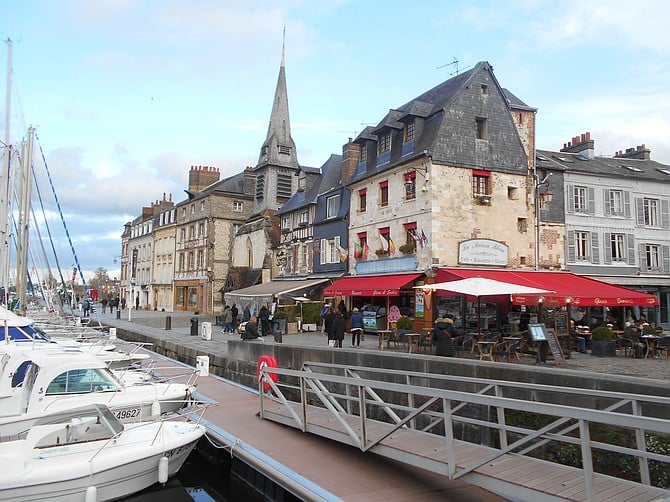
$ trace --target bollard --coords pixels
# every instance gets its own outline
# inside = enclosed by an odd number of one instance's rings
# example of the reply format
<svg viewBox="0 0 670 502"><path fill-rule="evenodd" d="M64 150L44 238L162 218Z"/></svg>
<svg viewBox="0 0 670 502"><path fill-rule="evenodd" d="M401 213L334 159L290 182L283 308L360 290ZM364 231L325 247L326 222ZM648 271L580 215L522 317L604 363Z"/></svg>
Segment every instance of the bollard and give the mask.
<svg viewBox="0 0 670 502"><path fill-rule="evenodd" d="M190 335L193 336L197 336L198 334L198 318L193 316L190 320Z"/></svg>
<svg viewBox="0 0 670 502"><path fill-rule="evenodd" d="M167 315L165 321L165 330L171 330L171 316Z"/></svg>
<svg viewBox="0 0 670 502"><path fill-rule="evenodd" d="M116 319L121 319L121 311L117 309L116 315Z"/></svg>

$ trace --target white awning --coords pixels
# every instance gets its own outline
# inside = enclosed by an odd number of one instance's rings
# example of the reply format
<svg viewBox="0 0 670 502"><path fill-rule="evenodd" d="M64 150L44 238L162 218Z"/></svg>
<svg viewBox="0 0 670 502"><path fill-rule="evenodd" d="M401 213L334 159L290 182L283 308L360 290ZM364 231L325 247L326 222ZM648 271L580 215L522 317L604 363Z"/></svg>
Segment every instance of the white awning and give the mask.
<svg viewBox="0 0 670 502"><path fill-rule="evenodd" d="M278 280L248 287L230 292L224 293L224 299L227 303L231 302L235 303L252 302L271 303L274 296L278 296L300 290L309 288L330 280L326 278L321 279L291 280Z"/></svg>

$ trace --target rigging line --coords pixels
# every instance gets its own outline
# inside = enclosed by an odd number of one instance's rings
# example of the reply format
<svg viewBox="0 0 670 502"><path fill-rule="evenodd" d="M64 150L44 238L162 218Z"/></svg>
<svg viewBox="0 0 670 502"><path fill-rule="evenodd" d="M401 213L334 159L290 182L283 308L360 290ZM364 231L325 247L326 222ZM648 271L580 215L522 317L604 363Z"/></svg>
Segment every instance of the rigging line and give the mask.
<svg viewBox="0 0 670 502"><path fill-rule="evenodd" d="M89 296L89 290L80 265L79 260L74 248L64 217L55 189L45 156L39 139L37 141L49 182L58 210L73 256L74 257L76 266L83 284L87 299Z"/></svg>
<svg viewBox="0 0 670 502"><path fill-rule="evenodd" d="M47 254L44 245L39 224L38 223L32 203L30 208L38 239L38 241L42 251L42 255L48 272L49 280L52 280L51 268ZM51 299L46 297L43 287L43 280L38 280L39 288L43 298L47 302L47 306L51 307ZM37 262L32 251L32 247L29 247L30 256L35 266ZM47 230L48 228L48 223L45 219L45 224L47 224ZM34 284L33 287L33 294L34 292ZM55 258L57 262L57 256Z"/></svg>
<svg viewBox="0 0 670 502"><path fill-rule="evenodd" d="M61 283L65 289L67 289L67 285L63 276L57 253L54 246L54 239L49 224L43 202L43 200L33 165L33 178L35 181L36 194L39 201L43 217L44 215L44 222L54 256ZM44 157L41 146L38 141L42 155ZM33 215L33 218L37 225L37 220ZM40 242L43 242L41 238L40 236ZM44 252L44 253L46 257L46 252Z"/></svg>

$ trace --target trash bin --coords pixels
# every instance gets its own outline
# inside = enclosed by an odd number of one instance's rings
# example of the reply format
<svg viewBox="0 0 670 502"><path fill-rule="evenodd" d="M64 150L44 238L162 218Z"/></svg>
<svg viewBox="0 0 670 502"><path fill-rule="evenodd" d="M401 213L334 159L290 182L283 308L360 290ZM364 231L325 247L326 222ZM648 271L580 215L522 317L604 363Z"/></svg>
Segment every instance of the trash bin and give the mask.
<svg viewBox="0 0 670 502"><path fill-rule="evenodd" d="M212 340L212 326L211 322L203 322L202 327L202 332L201 336L203 340L210 341Z"/></svg>
<svg viewBox="0 0 670 502"><path fill-rule="evenodd" d="M277 343L282 343L282 337L283 333L281 328L283 323L280 323L279 320L274 320L272 326L274 341Z"/></svg>
<svg viewBox="0 0 670 502"><path fill-rule="evenodd" d="M198 318L193 316L190 320L190 335L193 336L197 336L198 334Z"/></svg>

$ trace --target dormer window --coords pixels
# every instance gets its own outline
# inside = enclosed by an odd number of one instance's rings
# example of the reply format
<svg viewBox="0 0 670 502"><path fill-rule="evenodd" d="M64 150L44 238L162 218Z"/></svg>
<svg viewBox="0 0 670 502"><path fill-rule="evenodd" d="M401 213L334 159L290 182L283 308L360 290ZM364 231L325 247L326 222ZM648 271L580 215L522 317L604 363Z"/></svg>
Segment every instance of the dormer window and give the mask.
<svg viewBox="0 0 670 502"><path fill-rule="evenodd" d="M378 154L382 154L382 153L390 151L391 147L391 135L389 131L379 136L378 147Z"/></svg>
<svg viewBox="0 0 670 502"><path fill-rule="evenodd" d="M359 162L363 164L367 163L367 144L363 142L360 146L360 158Z"/></svg>
<svg viewBox="0 0 670 502"><path fill-rule="evenodd" d="M298 190L304 190L306 182L304 177L300 177L298 180Z"/></svg>
<svg viewBox="0 0 670 502"><path fill-rule="evenodd" d="M410 142L414 140L415 130L415 125L414 121L411 121L406 124L404 131L404 136L403 140L405 143Z"/></svg>

